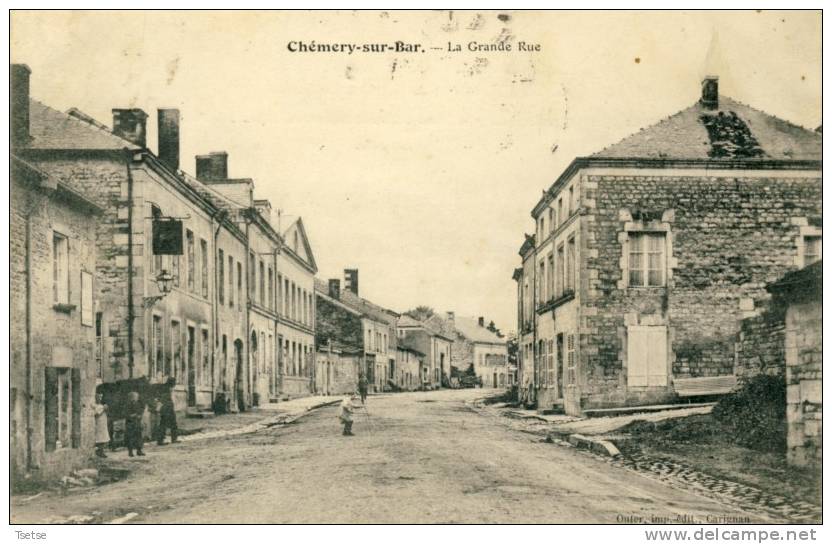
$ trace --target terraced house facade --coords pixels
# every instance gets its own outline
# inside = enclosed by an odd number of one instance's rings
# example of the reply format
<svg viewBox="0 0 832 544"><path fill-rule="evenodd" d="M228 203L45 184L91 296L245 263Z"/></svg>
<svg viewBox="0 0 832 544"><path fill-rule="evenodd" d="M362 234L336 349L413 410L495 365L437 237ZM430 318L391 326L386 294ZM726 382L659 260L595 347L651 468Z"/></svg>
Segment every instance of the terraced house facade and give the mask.
<svg viewBox="0 0 832 544"><path fill-rule="evenodd" d="M727 392L734 385L735 345L741 317L765 307L770 298L764 285L821 256L821 136L718 94L718 78L705 78L698 103L591 156L575 159L533 208L536 232L525 239L521 252L523 265L516 270L521 387L527 383L528 397L542 409L560 407L576 415L587 409L665 402L679 397Z"/></svg>

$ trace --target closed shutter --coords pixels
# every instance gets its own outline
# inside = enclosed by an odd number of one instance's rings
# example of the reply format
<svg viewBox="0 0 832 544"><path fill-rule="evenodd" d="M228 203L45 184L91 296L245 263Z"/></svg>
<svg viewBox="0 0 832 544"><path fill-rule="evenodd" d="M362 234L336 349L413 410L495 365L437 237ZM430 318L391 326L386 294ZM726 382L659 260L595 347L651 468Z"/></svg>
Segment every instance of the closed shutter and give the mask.
<svg viewBox="0 0 832 544"><path fill-rule="evenodd" d="M51 367L46 367L45 372L44 404L45 412L45 448L47 452L55 451L58 434L58 373L57 368Z"/></svg>
<svg viewBox="0 0 832 544"><path fill-rule="evenodd" d="M81 369L72 367L71 371L72 409L72 413L71 444L72 448L79 448L81 445L81 400L82 396L81 381Z"/></svg>
<svg viewBox="0 0 832 544"><path fill-rule="evenodd" d="M628 386L647 386L647 376L648 360L647 327L637 326L629 326L627 340L628 346L627 371L627 380Z"/></svg>
<svg viewBox="0 0 832 544"><path fill-rule="evenodd" d="M628 331L628 339L627 380L628 386L642 387L647 386L667 386L667 332L665 326L629 326Z"/></svg>

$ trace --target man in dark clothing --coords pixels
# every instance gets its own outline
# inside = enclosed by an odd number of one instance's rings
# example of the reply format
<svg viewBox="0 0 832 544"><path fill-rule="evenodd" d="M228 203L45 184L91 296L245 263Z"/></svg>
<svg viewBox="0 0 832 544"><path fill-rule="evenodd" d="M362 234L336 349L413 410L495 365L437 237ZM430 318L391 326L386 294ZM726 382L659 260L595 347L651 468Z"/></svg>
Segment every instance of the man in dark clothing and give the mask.
<svg viewBox="0 0 832 544"><path fill-rule="evenodd" d="M365 375L362 373L359 378L358 389L360 396L362 404L365 404L366 396L367 398L368 384Z"/></svg>
<svg viewBox="0 0 832 544"><path fill-rule="evenodd" d="M143 447L142 424L142 420L145 408L143 403L139 400L139 395L136 391L128 393L128 401L126 407L126 421L125 438L129 456L134 457L134 449L138 456L144 456Z"/></svg>
<svg viewBox="0 0 832 544"><path fill-rule="evenodd" d="M167 383L169 387L168 394L163 397L160 413L160 423L158 428L157 441L157 445L164 445L167 429L170 429L171 437L171 443L178 443L178 429L174 404L172 397L175 381L172 377Z"/></svg>

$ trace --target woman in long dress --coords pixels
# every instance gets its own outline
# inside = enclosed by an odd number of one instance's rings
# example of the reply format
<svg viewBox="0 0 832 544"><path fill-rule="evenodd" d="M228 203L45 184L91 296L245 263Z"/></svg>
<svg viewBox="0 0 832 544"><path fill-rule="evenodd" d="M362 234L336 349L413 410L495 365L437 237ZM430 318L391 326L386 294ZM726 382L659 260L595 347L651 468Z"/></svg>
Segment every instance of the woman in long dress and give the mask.
<svg viewBox="0 0 832 544"><path fill-rule="evenodd" d="M107 457L104 452L104 448L110 441L110 437L108 427L108 405L103 403L103 394L97 393L95 397L94 413L95 421L95 440L96 454L98 457L105 458Z"/></svg>

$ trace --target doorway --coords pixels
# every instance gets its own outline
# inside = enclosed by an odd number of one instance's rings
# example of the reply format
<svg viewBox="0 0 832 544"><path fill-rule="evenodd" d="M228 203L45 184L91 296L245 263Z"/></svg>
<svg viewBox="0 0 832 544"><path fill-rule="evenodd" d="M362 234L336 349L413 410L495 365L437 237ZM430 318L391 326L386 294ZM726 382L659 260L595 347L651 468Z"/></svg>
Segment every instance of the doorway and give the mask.
<svg viewBox="0 0 832 544"><path fill-rule="evenodd" d="M194 356L195 356L195 328L191 326L188 326L187 353L187 382L188 388L187 403L190 408L196 406L196 372Z"/></svg>
<svg viewBox="0 0 832 544"><path fill-rule="evenodd" d="M236 398L237 406L239 411L245 411L244 386L243 373L244 369L243 364L243 342L238 339L234 341L235 353L235 357L234 361L235 365L235 376L234 381L235 385L234 389Z"/></svg>

